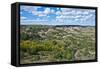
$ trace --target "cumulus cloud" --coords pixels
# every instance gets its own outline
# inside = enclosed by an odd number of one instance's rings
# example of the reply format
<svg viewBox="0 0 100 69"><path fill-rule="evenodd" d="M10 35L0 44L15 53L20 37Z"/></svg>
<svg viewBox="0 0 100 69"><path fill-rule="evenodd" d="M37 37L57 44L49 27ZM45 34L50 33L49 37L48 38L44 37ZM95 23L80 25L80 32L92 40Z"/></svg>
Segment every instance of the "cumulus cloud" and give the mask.
<svg viewBox="0 0 100 69"><path fill-rule="evenodd" d="M55 17L57 18L60 19L58 18L62 19L66 19L77 18L74 16L68 16L63 15Z"/></svg>
<svg viewBox="0 0 100 69"><path fill-rule="evenodd" d="M79 11L76 11L76 14L81 14L83 12Z"/></svg>
<svg viewBox="0 0 100 69"><path fill-rule="evenodd" d="M34 15L38 15L38 12L34 10L33 9L31 13Z"/></svg>
<svg viewBox="0 0 100 69"><path fill-rule="evenodd" d="M46 15L49 14L51 10L49 9L51 8L45 8L44 11L40 11L34 10L32 12L33 15L36 15L40 17L44 16L48 16ZM52 12L54 12L53 9Z"/></svg>
<svg viewBox="0 0 100 69"><path fill-rule="evenodd" d="M24 6L21 10L27 11L28 13L32 13L31 14L33 17L32 16L33 19L30 20L29 18L29 20L25 17L21 17L22 21L25 22L54 22L52 21L59 23L66 23L68 19L70 21L76 20L75 21L77 22L78 21L82 22L83 21L87 22L89 18L90 20L93 16L95 12L95 10L85 9L79 9L65 8L54 8L56 9L47 7L33 6ZM43 10L38 10L38 8L42 9ZM20 13L22 14L24 12L21 11ZM34 16L37 16L35 19L34 18ZM42 17L44 19L39 19Z"/></svg>
<svg viewBox="0 0 100 69"><path fill-rule="evenodd" d="M20 19L23 20L27 19L27 17L21 16Z"/></svg>
<svg viewBox="0 0 100 69"><path fill-rule="evenodd" d="M94 14L95 10L88 10L89 12L93 12Z"/></svg>
<svg viewBox="0 0 100 69"><path fill-rule="evenodd" d="M45 8L44 11L39 11L35 10L35 12L33 9L32 14L35 15L40 16L38 17L46 16L51 13L54 14L55 14L55 10L49 8Z"/></svg>
<svg viewBox="0 0 100 69"><path fill-rule="evenodd" d="M43 11L32 11L32 14L35 15L39 16L39 17L43 16L47 16L46 15Z"/></svg>
<svg viewBox="0 0 100 69"><path fill-rule="evenodd" d="M87 16L83 19L87 20L91 18L92 16L93 18L93 14L91 14Z"/></svg>
<svg viewBox="0 0 100 69"><path fill-rule="evenodd" d="M27 11L28 13L32 13L33 11L37 11L38 8L41 8L41 6L21 6L21 10Z"/></svg>
<svg viewBox="0 0 100 69"><path fill-rule="evenodd" d="M57 18L59 19L54 20L59 23L60 21L60 23L64 23L64 19L63 19Z"/></svg>
<svg viewBox="0 0 100 69"><path fill-rule="evenodd" d="M84 11L83 14L89 14L89 12L88 11Z"/></svg>
<svg viewBox="0 0 100 69"><path fill-rule="evenodd" d="M50 8L45 8L44 12L42 13L49 14L50 12Z"/></svg>
<svg viewBox="0 0 100 69"><path fill-rule="evenodd" d="M33 19L21 20L22 23L26 23L35 22L46 22L48 20L42 19L36 18L38 19Z"/></svg>
<svg viewBox="0 0 100 69"><path fill-rule="evenodd" d="M59 10L59 8L56 9Z"/></svg>
<svg viewBox="0 0 100 69"><path fill-rule="evenodd" d="M57 11L56 14L57 15L61 15L63 13L61 11Z"/></svg>
<svg viewBox="0 0 100 69"><path fill-rule="evenodd" d="M89 13L92 12L92 13L96 11L92 10L82 9L71 9L67 8L69 9L63 8L60 9L63 11L57 11L56 14L56 16L57 14L56 19L63 19L61 20L67 19L65 20L74 19L76 21L80 20L80 21L88 19L92 17L94 15Z"/></svg>
<svg viewBox="0 0 100 69"><path fill-rule="evenodd" d="M55 9L54 11L53 9L49 12L54 13L55 13Z"/></svg>
<svg viewBox="0 0 100 69"><path fill-rule="evenodd" d="M63 12L66 12L71 10L71 8L61 8L62 13Z"/></svg>

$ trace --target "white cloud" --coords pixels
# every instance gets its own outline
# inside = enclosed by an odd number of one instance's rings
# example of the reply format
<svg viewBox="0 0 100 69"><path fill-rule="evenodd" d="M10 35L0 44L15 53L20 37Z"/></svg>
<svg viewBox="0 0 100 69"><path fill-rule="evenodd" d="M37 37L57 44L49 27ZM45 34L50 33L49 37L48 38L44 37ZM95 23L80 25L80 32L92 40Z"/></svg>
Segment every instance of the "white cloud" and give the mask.
<svg viewBox="0 0 100 69"><path fill-rule="evenodd" d="M32 13L32 11L37 11L38 8L41 8L41 6L21 6L21 10L27 11L28 13Z"/></svg>
<svg viewBox="0 0 100 69"><path fill-rule="evenodd" d="M37 15L40 17L47 16L46 14L41 13Z"/></svg>
<svg viewBox="0 0 100 69"><path fill-rule="evenodd" d="M60 12L56 12L58 13L56 14L67 15L75 13L75 10L73 10L70 8L61 8L61 11Z"/></svg>
<svg viewBox="0 0 100 69"><path fill-rule="evenodd" d="M46 21L48 20L44 19L37 18L36 21Z"/></svg>
<svg viewBox="0 0 100 69"><path fill-rule="evenodd" d="M59 8L56 9L59 10Z"/></svg>
<svg viewBox="0 0 100 69"><path fill-rule="evenodd" d="M56 19L56 22L64 23L64 19Z"/></svg>
<svg viewBox="0 0 100 69"><path fill-rule="evenodd" d="M61 11L57 11L56 14L57 15L61 15L63 13Z"/></svg>
<svg viewBox="0 0 100 69"><path fill-rule="evenodd" d="M45 8L44 11L34 11L33 9L32 14L35 15L36 15L40 17L42 16L46 16L51 13L55 14L55 10L49 8Z"/></svg>
<svg viewBox="0 0 100 69"><path fill-rule="evenodd" d="M80 18L82 16L78 15L73 17L77 18Z"/></svg>
<svg viewBox="0 0 100 69"><path fill-rule="evenodd" d="M80 20L81 21L88 19L93 15L91 14L90 16L90 12L95 12L93 10L79 9L71 9L67 8L69 9L63 8L61 8L62 12L60 11L58 11L55 13L59 16L56 16L56 19L74 19L76 21ZM71 11L68 11L69 10Z"/></svg>
<svg viewBox="0 0 100 69"><path fill-rule="evenodd" d="M93 13L94 12L95 14L95 10L81 9L79 9L81 10L77 9L75 14L82 14L87 15L92 12Z"/></svg>
<svg viewBox="0 0 100 69"><path fill-rule="evenodd" d="M82 12L80 11L76 11L76 14L82 14Z"/></svg>
<svg viewBox="0 0 100 69"><path fill-rule="evenodd" d="M73 14L73 12L62 12L62 15L66 15Z"/></svg>
<svg viewBox="0 0 100 69"><path fill-rule="evenodd" d="M28 23L33 22L46 22L48 20L44 19L36 18L38 19L33 19L21 20L21 23L27 23L30 22Z"/></svg>
<svg viewBox="0 0 100 69"><path fill-rule="evenodd" d="M70 15L59 15L61 16L56 16L57 19L67 19L78 18L76 16Z"/></svg>
<svg viewBox="0 0 100 69"><path fill-rule="evenodd" d="M34 10L32 12L33 15L38 15L38 12Z"/></svg>
<svg viewBox="0 0 100 69"><path fill-rule="evenodd" d="M80 20L76 18L77 19L73 19L76 21Z"/></svg>
<svg viewBox="0 0 100 69"><path fill-rule="evenodd" d="M55 13L55 9L54 11L52 8L51 13Z"/></svg>
<svg viewBox="0 0 100 69"><path fill-rule="evenodd" d="M43 18L44 19L40 19L36 18L38 19L26 20L28 18L24 17L21 17L22 21L25 22L45 22L49 20L49 17L53 17L48 15L48 14L53 13L51 14L56 14L56 18L52 19L51 21L55 20L56 21L63 23L68 20L73 19L76 21L79 21L77 20L82 21L86 21L86 19L89 19L94 15L92 14L96 11L94 10L80 9L64 8L61 8L61 11L58 7L56 12L54 9L46 8L42 9L45 11L37 11L38 8L41 8L39 7L35 7L31 6L29 7L24 7L23 9L28 12L33 14L34 15L38 16ZM92 13L90 13L91 11Z"/></svg>
<svg viewBox="0 0 100 69"><path fill-rule="evenodd" d="M72 12L67 11L69 12L66 11L62 12L57 11L56 14L59 14L59 16L56 16L56 19L59 21L61 21L62 18L63 21L69 19L74 19L76 21L80 20L81 21L86 20L86 19L91 17L93 15L89 15L89 12L87 11L82 12L81 10L76 10L78 11L74 10L70 11Z"/></svg>
<svg viewBox="0 0 100 69"><path fill-rule="evenodd" d="M95 10L87 10L90 12L94 12L95 14Z"/></svg>
<svg viewBox="0 0 100 69"><path fill-rule="evenodd" d="M21 20L27 19L27 17L21 16L21 18L20 16Z"/></svg>
<svg viewBox="0 0 100 69"><path fill-rule="evenodd" d="M85 20L89 19L94 15L92 14L89 15L84 18Z"/></svg>
<svg viewBox="0 0 100 69"><path fill-rule="evenodd" d="M51 10L49 9L51 8L45 8L45 10L44 11L40 11L34 10L32 12L33 15L36 15L40 17L43 16L47 16L47 14L49 14ZM54 12L53 9L52 12Z"/></svg>
<svg viewBox="0 0 100 69"><path fill-rule="evenodd" d="M39 17L43 16L47 16L46 15L43 11L32 11L32 14L35 15L39 16Z"/></svg>
<svg viewBox="0 0 100 69"><path fill-rule="evenodd" d="M84 11L83 14L89 14L89 12L88 11Z"/></svg>
<svg viewBox="0 0 100 69"><path fill-rule="evenodd" d="M45 8L44 12L42 13L49 14L50 12L50 8Z"/></svg>
<svg viewBox="0 0 100 69"><path fill-rule="evenodd" d="M61 8L62 13L63 12L70 11L72 9L70 8Z"/></svg>

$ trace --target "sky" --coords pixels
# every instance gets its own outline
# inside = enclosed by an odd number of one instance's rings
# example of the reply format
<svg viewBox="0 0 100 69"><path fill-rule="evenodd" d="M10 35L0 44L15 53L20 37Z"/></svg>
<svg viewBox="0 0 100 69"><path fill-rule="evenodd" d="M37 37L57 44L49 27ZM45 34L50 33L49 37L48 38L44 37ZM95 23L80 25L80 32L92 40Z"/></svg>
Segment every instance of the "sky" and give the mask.
<svg viewBox="0 0 100 69"><path fill-rule="evenodd" d="M85 9L71 8L67 8L55 7L51 7L37 6L29 6L24 5L20 6L20 24L23 25L80 25L87 26L87 25L91 26L95 26L95 10L93 9Z"/></svg>

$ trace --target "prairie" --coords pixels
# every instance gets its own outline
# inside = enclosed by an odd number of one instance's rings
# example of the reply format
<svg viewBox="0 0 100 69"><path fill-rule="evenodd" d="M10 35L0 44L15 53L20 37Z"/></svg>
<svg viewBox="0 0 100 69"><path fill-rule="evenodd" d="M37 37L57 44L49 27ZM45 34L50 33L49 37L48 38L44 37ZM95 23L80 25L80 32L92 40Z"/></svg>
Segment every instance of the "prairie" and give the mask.
<svg viewBox="0 0 100 69"><path fill-rule="evenodd" d="M95 27L93 26L82 26L74 25L76 26L68 25L70 26L64 25L66 26L60 25L62 26L45 25L21 25L20 28L20 63L22 64L33 63L50 62L63 61L67 61L84 60L88 60L95 59Z"/></svg>

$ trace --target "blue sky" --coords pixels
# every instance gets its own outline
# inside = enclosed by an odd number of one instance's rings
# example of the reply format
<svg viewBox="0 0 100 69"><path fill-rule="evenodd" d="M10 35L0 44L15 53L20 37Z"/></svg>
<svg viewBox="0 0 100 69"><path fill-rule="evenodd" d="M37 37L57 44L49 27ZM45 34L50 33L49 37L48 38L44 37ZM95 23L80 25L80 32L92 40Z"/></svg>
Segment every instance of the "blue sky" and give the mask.
<svg viewBox="0 0 100 69"><path fill-rule="evenodd" d="M51 7L36 6L26 6L22 5L21 7L20 5L20 21L21 25L40 25L38 24L45 25L86 25L95 26L95 10L91 9L82 9L68 8Z"/></svg>

